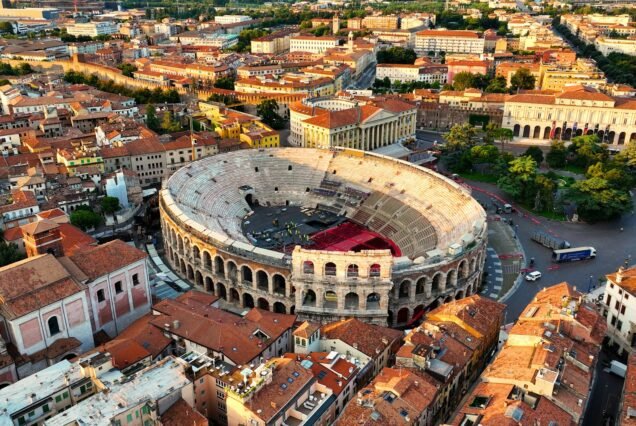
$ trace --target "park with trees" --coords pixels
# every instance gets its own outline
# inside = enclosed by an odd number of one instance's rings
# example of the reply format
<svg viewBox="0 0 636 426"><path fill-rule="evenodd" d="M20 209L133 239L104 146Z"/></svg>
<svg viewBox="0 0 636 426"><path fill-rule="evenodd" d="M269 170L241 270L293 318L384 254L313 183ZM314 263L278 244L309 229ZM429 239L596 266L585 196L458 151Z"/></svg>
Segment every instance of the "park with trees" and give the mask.
<svg viewBox="0 0 636 426"><path fill-rule="evenodd" d="M513 139L511 130L488 125L484 134L480 136L472 125L454 125L445 136L447 142L442 148L442 165L450 171L469 179L495 184L515 202L534 213L554 219L561 219L576 213L579 219L588 222L612 220L633 209L630 191L636 182L636 142L632 141L624 151L611 156L607 146L601 143L596 135L574 137L569 145L557 140L553 141L547 154L538 146L530 146L518 157L505 150L505 144Z"/></svg>

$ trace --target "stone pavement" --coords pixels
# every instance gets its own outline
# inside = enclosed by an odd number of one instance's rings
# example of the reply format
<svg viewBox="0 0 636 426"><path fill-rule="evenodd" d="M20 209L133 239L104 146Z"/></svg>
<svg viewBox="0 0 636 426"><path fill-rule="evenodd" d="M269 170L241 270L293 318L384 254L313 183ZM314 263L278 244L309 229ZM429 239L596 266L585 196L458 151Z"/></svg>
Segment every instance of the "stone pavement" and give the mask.
<svg viewBox="0 0 636 426"><path fill-rule="evenodd" d="M485 281L485 285L482 289L481 294L495 300L501 299L505 295L513 288L520 278L521 269L525 268L525 263L523 250L516 237L513 227L508 223L502 221L496 216L491 216L488 221L489 231L489 239L487 253L486 270L488 274Z"/></svg>

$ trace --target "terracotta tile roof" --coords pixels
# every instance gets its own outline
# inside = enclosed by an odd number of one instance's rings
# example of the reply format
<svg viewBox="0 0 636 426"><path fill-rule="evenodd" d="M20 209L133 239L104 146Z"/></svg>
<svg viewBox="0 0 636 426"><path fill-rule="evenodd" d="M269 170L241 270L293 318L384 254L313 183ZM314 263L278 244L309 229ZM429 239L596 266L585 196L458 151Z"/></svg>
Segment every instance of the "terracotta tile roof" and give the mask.
<svg viewBox="0 0 636 426"><path fill-rule="evenodd" d="M304 321L295 331L294 329L293 335L296 336L308 339L312 335L318 330L320 329L321 325L320 323L308 321ZM6 237L6 232L5 235Z"/></svg>
<svg viewBox="0 0 636 426"><path fill-rule="evenodd" d="M4 301L0 306L0 311L5 318L12 319L22 316L57 301L83 291L82 287L71 277L69 273L53 255L47 254L28 258L0 268L0 298Z"/></svg>
<svg viewBox="0 0 636 426"><path fill-rule="evenodd" d="M464 406L460 408L456 416L450 423L455 426L459 426L464 421L465 415L475 415L480 416L478 423L485 425L512 426L527 426L555 424L561 426L572 426L576 424L572 416L546 398L540 397L537 403L534 407L513 396L515 389L514 385L481 382L468 397ZM511 417L513 410L520 410L523 414L519 422ZM474 399L479 397L481 400Z"/></svg>
<svg viewBox="0 0 636 426"><path fill-rule="evenodd" d="M452 321L455 317L460 324L465 324L478 332L482 335L487 335L498 332L500 324L503 320L502 316L505 309L505 305L484 297L478 295L474 295L454 302L445 304L432 311L427 315L427 319L432 320Z"/></svg>
<svg viewBox="0 0 636 426"><path fill-rule="evenodd" d="M47 219L36 221L28 224L21 227L23 231L26 235L31 235L31 236L35 235L54 229L58 228L59 225L57 223Z"/></svg>
<svg viewBox="0 0 636 426"><path fill-rule="evenodd" d="M483 375L484 377L518 381L519 382L533 382L537 372L537 368L533 368L531 364L537 348L530 346L505 346L496 358L486 369Z"/></svg>
<svg viewBox="0 0 636 426"><path fill-rule="evenodd" d="M42 211L37 214L38 217L45 219L53 219L61 217L67 217L66 213L62 210L58 208Z"/></svg>
<svg viewBox="0 0 636 426"><path fill-rule="evenodd" d="M555 104L555 97L552 95L525 94L524 94L523 93L519 94L513 95L508 98L508 102L532 103L535 104L544 104L548 105Z"/></svg>
<svg viewBox="0 0 636 426"><path fill-rule="evenodd" d="M180 399L170 407L161 417L161 424L164 426L208 426L208 420L200 413L188 405L183 399Z"/></svg>
<svg viewBox="0 0 636 426"><path fill-rule="evenodd" d="M60 236L62 237L62 247L65 256L71 256L82 250L84 250L90 246L97 245L97 240L83 231L69 223L59 223Z"/></svg>
<svg viewBox="0 0 636 426"><path fill-rule="evenodd" d="M310 370L319 383L331 389L335 395L338 395L346 389L349 382L355 379L359 369L353 364L340 357L333 361L326 358L330 353L325 352L313 352L306 355L302 355L302 361L310 360L311 364ZM290 359L300 360L301 356L292 353L288 353L283 356Z"/></svg>
<svg viewBox="0 0 636 426"><path fill-rule="evenodd" d="M138 155L151 154L165 151L163 144L154 138L145 138L143 139L137 139L127 143L126 145L128 152L132 155Z"/></svg>
<svg viewBox="0 0 636 426"><path fill-rule="evenodd" d="M13 242L19 239L23 239L23 235L21 227L12 227L14 228L9 228L4 231L2 235L4 241L9 242Z"/></svg>
<svg viewBox="0 0 636 426"><path fill-rule="evenodd" d="M69 258L89 279L96 279L102 276L120 269L135 262L145 259L148 255L140 250L127 244L120 240L113 240L113 241L79 252Z"/></svg>
<svg viewBox="0 0 636 426"><path fill-rule="evenodd" d="M172 340L164 335L161 329L156 327L150 323L155 317L150 313L149 313L135 321L126 328L119 334L118 339L123 339L133 341L140 345L151 355L153 359L157 357L171 344Z"/></svg>
<svg viewBox="0 0 636 426"><path fill-rule="evenodd" d="M9 203L4 205L0 206L0 214L26 208L38 206L37 200L33 192L28 190L11 190L11 197L8 198Z"/></svg>
<svg viewBox="0 0 636 426"><path fill-rule="evenodd" d="M378 356L377 349L382 353L387 347L392 346L394 342L400 341L403 335L401 331L392 329L385 327L365 323L355 318L344 320L324 325L321 329L321 334L323 338L340 340L351 346L356 345L359 351L374 359Z"/></svg>
<svg viewBox="0 0 636 426"><path fill-rule="evenodd" d="M102 158L112 158L129 156L130 153L125 145L118 147L101 147L101 154Z"/></svg>

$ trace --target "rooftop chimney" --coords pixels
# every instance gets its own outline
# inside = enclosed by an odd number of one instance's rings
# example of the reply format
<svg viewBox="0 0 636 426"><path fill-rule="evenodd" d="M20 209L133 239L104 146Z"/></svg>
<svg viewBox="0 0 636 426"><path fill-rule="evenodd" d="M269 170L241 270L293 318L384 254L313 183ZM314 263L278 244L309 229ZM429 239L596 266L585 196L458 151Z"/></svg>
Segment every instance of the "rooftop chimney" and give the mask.
<svg viewBox="0 0 636 426"><path fill-rule="evenodd" d="M624 269L625 268L621 266L618 270L616 276L616 283L619 284L622 282L623 275Z"/></svg>

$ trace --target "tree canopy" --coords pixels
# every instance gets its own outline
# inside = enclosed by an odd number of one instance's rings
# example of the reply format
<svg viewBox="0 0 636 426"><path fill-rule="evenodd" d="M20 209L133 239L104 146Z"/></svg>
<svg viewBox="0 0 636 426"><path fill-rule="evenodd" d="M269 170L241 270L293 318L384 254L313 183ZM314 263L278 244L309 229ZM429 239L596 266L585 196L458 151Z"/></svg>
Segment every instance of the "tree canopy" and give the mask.
<svg viewBox="0 0 636 426"><path fill-rule="evenodd" d="M119 199L115 197L108 196L104 196L106 197L103 197L100 204L101 204L101 208L103 213L106 214L112 214L119 210L121 206L120 207Z"/></svg>
<svg viewBox="0 0 636 426"><path fill-rule="evenodd" d="M412 64L416 61L417 56L414 50L412 49L400 47L393 47L383 50L379 50L377 54L377 63L382 64L382 63L397 64Z"/></svg>
<svg viewBox="0 0 636 426"><path fill-rule="evenodd" d="M521 68L516 72L515 72L511 78L511 91L514 92L521 89L528 90L535 88L535 78L527 68Z"/></svg>
<svg viewBox="0 0 636 426"><path fill-rule="evenodd" d="M278 106L277 102L273 99L266 99L261 102L257 107L257 114L262 118L264 123L276 130L281 130L284 126L284 121L282 117L278 114Z"/></svg>
<svg viewBox="0 0 636 426"><path fill-rule="evenodd" d="M97 227L102 223L102 217L98 214L90 210L78 209L71 213L70 220L73 225L85 230Z"/></svg>

